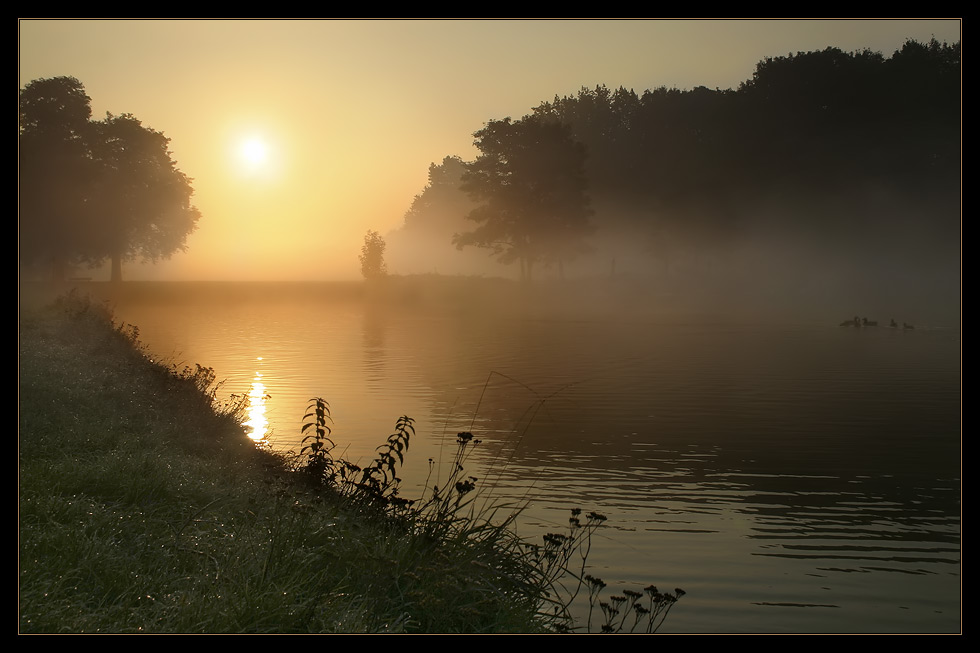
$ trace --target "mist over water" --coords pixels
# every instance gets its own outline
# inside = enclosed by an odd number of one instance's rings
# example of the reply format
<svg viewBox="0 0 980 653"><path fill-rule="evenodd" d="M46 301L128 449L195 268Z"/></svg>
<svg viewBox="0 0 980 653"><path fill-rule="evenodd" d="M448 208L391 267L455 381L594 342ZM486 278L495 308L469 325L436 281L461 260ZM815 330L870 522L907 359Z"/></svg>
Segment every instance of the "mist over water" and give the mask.
<svg viewBox="0 0 980 653"><path fill-rule="evenodd" d="M536 274L547 288L536 291L566 314L570 308L583 315L606 316L626 312L683 313L729 319L825 322L860 316L887 323L892 317L902 322L953 326L960 321L961 274L958 205L950 206L950 197L912 198L870 190L856 197L804 197L749 206L736 231L724 235L692 233L667 239L630 219L616 217L621 208L611 202L598 207L607 225L593 239L590 254L565 263L560 271L555 265L544 266ZM482 251L457 251L442 234L468 227L460 216L455 224L442 224L438 236L412 232L408 227L388 234L390 269L407 274L456 274L490 278L515 278L515 267L502 266Z"/></svg>
<svg viewBox="0 0 980 653"><path fill-rule="evenodd" d="M597 509L611 518L594 544L589 570L617 588L683 587L688 593L667 622L668 632L953 632L959 628L960 402L959 330L921 322L914 330L838 327L836 314L826 321L695 313L651 302L653 290L621 303L611 286L563 294L494 280L430 279L412 284L394 279L385 288L346 284L170 284L128 285L112 299L118 319L138 324L151 353L176 362L211 364L229 392L244 392L259 378L269 396L264 403L269 439L279 450L298 450L301 417L311 396L322 396L331 403L338 449L352 460L368 460L402 413L416 418L418 433L407 455L402 495L415 498L449 460L456 431L470 430L481 440L468 471L500 501L530 501L517 528L529 538L563 527L570 508Z"/></svg>

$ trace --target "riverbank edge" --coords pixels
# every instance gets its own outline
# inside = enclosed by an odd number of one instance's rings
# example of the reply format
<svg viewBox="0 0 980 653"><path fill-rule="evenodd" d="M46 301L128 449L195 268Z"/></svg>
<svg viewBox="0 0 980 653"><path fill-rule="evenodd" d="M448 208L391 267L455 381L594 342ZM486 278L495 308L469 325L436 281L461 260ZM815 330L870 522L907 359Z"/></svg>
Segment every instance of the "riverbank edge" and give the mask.
<svg viewBox="0 0 980 653"><path fill-rule="evenodd" d="M369 519L337 498L310 491L292 480L286 459L258 449L245 437L233 406L216 406L207 367L179 371L151 360L139 346L136 329L115 326L103 306L77 298L40 310L21 311L19 325L19 631L23 633L209 633L544 632L535 597L514 596L505 578L522 564L503 551L463 543L422 541L383 520Z"/></svg>

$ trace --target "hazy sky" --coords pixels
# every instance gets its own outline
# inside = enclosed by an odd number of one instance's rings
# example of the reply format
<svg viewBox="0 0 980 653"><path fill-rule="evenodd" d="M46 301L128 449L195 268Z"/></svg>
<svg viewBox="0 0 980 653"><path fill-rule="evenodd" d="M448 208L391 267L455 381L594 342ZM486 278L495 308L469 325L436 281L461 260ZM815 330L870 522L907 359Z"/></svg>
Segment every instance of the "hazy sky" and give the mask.
<svg viewBox="0 0 980 653"><path fill-rule="evenodd" d="M82 82L92 100L94 118L128 112L172 139L170 146L179 168L194 179L194 204L203 212L199 228L188 240L188 251L150 269L125 265L124 278L215 279L302 279L359 278L358 253L367 229L385 232L399 225L414 196L426 186L428 165L450 155L475 158L471 135L490 119L521 117L543 101L601 84L641 91L659 86L733 88L750 77L761 58L835 46L847 51L869 48L890 56L906 39L959 41L960 20L817 20L441 21L186 21L20 20L19 25L19 86L41 77L74 76Z"/></svg>

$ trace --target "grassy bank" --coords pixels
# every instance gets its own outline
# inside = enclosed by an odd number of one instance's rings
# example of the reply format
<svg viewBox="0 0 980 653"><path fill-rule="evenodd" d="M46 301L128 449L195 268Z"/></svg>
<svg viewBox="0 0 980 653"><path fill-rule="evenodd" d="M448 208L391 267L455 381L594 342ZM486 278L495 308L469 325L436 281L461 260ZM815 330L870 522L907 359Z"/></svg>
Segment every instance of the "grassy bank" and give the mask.
<svg viewBox="0 0 980 653"><path fill-rule="evenodd" d="M21 315L19 353L19 630L24 633L95 632L531 632L546 630L540 596L528 595L520 583L527 578L529 561L504 549L495 538L454 538L452 528L438 537L406 527L405 522L367 515L357 503L302 483L282 458L256 450L246 439L231 410L216 410L207 394L208 371L177 372L148 362L126 330L114 329L103 310L82 301Z"/></svg>

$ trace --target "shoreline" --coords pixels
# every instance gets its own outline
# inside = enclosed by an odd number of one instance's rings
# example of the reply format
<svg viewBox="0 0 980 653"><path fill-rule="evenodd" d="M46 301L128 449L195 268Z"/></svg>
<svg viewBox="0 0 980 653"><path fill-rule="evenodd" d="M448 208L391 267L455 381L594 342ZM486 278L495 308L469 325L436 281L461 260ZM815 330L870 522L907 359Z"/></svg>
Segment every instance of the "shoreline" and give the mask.
<svg viewBox="0 0 980 653"><path fill-rule="evenodd" d="M759 289L691 293L667 284L649 284L640 279L627 277L557 280L542 280L529 285L501 277L430 275L391 276L377 282L353 281L127 281L120 283L93 280L60 282L20 280L18 301L22 310L39 308L70 292L87 294L110 306L149 303L157 305L195 303L232 306L250 303L326 303L362 305L373 310L540 319L595 320L611 315L674 324L732 323L737 324L804 324L838 326L842 316L852 316L856 311L885 325L890 316L921 326L956 328L961 327L961 303L928 302L913 306L893 298L867 297L861 300L826 293L821 297L804 293L780 300Z"/></svg>
<svg viewBox="0 0 980 653"><path fill-rule="evenodd" d="M34 633L455 632L548 632L534 596L514 596L507 577L526 563L511 551L443 540L424 540L331 494L313 492L295 481L284 458L257 449L245 436L231 406L214 410L206 373L179 373L150 362L125 330L114 328L104 307L78 300L40 311L21 309L19 346L19 633Z"/></svg>

